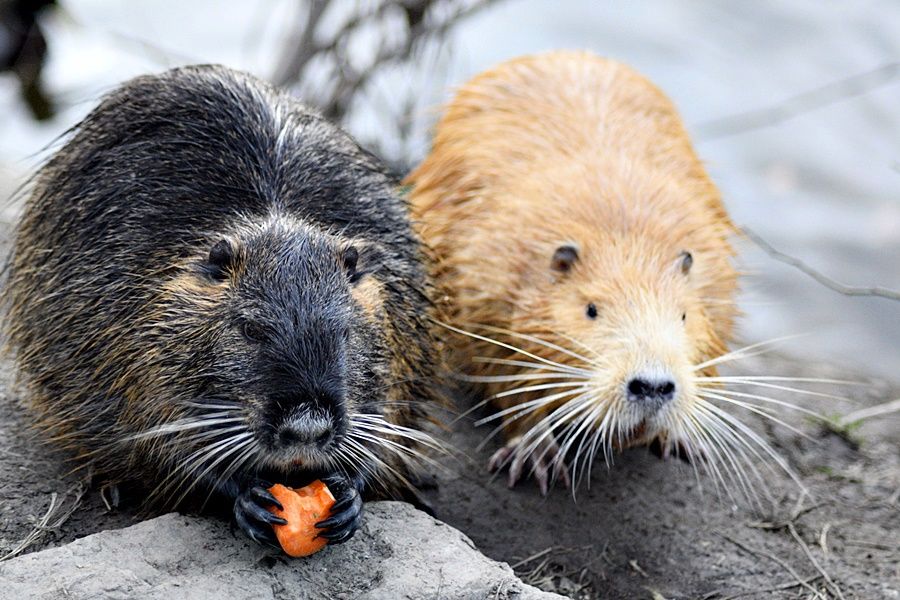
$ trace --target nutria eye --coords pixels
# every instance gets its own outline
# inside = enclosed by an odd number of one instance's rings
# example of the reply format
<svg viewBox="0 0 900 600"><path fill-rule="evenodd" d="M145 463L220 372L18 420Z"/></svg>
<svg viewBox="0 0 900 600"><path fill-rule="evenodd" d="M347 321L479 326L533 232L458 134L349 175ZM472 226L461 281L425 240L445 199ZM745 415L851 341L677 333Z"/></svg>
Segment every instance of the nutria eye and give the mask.
<svg viewBox="0 0 900 600"><path fill-rule="evenodd" d="M683 313L681 318L682 322L686 322L686 313Z"/></svg>
<svg viewBox="0 0 900 600"><path fill-rule="evenodd" d="M680 256L681 256L681 270L684 275L689 273L693 263L693 258L691 253L687 251L683 251Z"/></svg>
<svg viewBox="0 0 900 600"><path fill-rule="evenodd" d="M597 308L594 303L589 303L587 306L586 313L587 317L591 319L596 319L598 315Z"/></svg>
<svg viewBox="0 0 900 600"><path fill-rule="evenodd" d="M240 329L243 336L249 341L255 343L260 343L265 341L266 333L263 327L254 322L245 320L240 323Z"/></svg>

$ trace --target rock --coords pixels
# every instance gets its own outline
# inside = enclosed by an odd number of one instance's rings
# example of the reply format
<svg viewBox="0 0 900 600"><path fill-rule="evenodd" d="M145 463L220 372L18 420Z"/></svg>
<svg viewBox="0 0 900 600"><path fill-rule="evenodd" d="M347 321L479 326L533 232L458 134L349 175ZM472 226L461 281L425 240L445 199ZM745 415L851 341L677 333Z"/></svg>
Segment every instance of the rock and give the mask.
<svg viewBox="0 0 900 600"><path fill-rule="evenodd" d="M18 557L0 565L0 587L3 597L44 599L100 597L110 599L151 598L174 600L178 598L205 599L295 598L398 599L402 598L547 600L563 598L555 594L543 592L520 581L507 564L494 561L481 554L464 534L401 502L369 503L364 524L351 541L341 546L329 547L307 559L292 559L249 542L223 522L213 519L170 514L123 529L100 532L59 547Z"/></svg>

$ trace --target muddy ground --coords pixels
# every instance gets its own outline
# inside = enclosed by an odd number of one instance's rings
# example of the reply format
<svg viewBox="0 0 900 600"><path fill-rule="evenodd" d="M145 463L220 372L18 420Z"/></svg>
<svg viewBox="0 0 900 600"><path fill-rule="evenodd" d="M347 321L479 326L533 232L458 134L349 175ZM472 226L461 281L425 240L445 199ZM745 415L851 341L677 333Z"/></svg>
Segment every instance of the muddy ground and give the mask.
<svg viewBox="0 0 900 600"><path fill-rule="evenodd" d="M765 480L774 501L760 513L717 497L707 478L700 478L705 489L701 494L691 468L676 461L662 461L644 450L631 450L616 458L613 468L595 467L590 489L580 488L576 500L559 488L543 499L532 482L508 491L503 480L489 477L482 466L493 447L475 450L486 431L465 420L456 423L446 439L461 451L443 460L444 468L437 472L438 489L427 492L440 518L467 533L487 556L509 562L527 582L577 598L700 598L708 600L731 598L839 598L900 598L900 452L900 421L895 416L874 419L853 433L859 446L805 418L786 413L781 416L807 434L810 440L781 427L768 427L752 415L740 415L784 454L809 492L805 495L784 473L769 473ZM0 555L16 549L47 513L55 493L57 504L47 530L23 551L61 544L96 531L125 526L136 520L132 497L116 510L107 510L99 490L88 487L78 501L79 476L66 475L63 458L45 449L29 434L15 400L5 393L0 402ZM819 397L785 396L828 414L844 413L900 397L900 390L880 381L865 387L803 384L809 388L848 397L848 401ZM848 376L835 368L814 368L777 356L748 363L740 372L820 377ZM74 511L57 527L52 526L74 506Z"/></svg>

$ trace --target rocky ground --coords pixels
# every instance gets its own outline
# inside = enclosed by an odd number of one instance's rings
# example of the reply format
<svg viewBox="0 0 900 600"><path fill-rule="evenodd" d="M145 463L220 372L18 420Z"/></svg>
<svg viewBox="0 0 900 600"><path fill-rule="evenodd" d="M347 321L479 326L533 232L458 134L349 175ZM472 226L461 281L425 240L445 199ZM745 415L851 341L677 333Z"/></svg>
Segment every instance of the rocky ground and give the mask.
<svg viewBox="0 0 900 600"><path fill-rule="evenodd" d="M486 431L460 419L445 436L458 451L442 460L437 489L428 492L440 519L462 531L490 558L509 563L527 584L575 598L694 598L712 600L731 598L900 598L900 452L897 416L873 419L847 434L830 433L814 420L784 412L780 417L801 430L808 439L781 426L768 427L752 414L740 416L764 436L786 457L807 491L778 471L766 474L765 485L771 498L759 512L717 496L705 478L702 493L690 468L675 461L662 461L643 450L627 451L609 468L595 467L590 488L582 487L575 496L557 489L544 499L532 483L510 490L482 469L491 448L475 450ZM0 566L0 577L15 578L29 554L44 548L57 547L92 533L127 526L140 521L130 504L108 511L98 490L80 487L79 476L67 473L61 458L46 450L31 437L12 398L6 393L0 404L0 554L21 552L27 556ZM827 415L843 414L900 397L900 390L871 380L864 386L802 384L807 388L847 398L781 395ZM833 368L816 368L782 356L749 362L740 372L831 378L846 375ZM188 519L185 527L213 528L226 560L240 562L253 554L226 527ZM174 580L210 575L203 558L186 554L178 569L161 570ZM353 545L330 550L329 564L355 564L362 549ZM455 597L446 587L442 593L413 586L406 589L410 598ZM148 586L134 592L164 589L165 577L155 572ZM172 527L172 519L142 524L143 536L156 527ZM288 569L277 577L305 577L303 567L278 567ZM92 560L75 547L72 560L83 566ZM382 528L384 514L377 508L369 519ZM34 558L35 570L55 563L51 559Z"/></svg>

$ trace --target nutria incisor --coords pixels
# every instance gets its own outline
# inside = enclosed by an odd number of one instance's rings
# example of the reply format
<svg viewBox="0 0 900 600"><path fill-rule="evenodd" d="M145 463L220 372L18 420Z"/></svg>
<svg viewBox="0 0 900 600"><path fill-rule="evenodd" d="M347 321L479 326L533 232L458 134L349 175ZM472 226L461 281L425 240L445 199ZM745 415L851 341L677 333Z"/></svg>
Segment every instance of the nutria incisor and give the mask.
<svg viewBox="0 0 900 600"><path fill-rule="evenodd" d="M426 270L398 188L377 161L346 134L291 97L250 76L221 67L192 66L134 79L106 97L39 172L17 228L5 284L6 334L28 409L41 429L109 483L139 480L149 487L151 500L171 507L189 499L230 498L238 525L254 539L274 542L270 524L279 521L265 509L275 503L264 482L300 485L323 478L338 499L322 534L335 544L350 538L360 522L363 493L404 494L408 462L430 438L418 428L428 414L434 362Z"/></svg>
<svg viewBox="0 0 900 600"><path fill-rule="evenodd" d="M762 439L717 403L752 404L751 399L721 388L716 366L739 355L726 353L736 315L735 296L738 279L729 238L735 231L716 189L694 151L674 106L659 89L627 66L583 52L557 52L511 60L463 85L437 126L431 152L409 178L414 219L435 256L435 279L444 297L444 318L455 331L452 362L500 409L484 421L501 420L507 443L488 462L492 471L508 465L510 486L530 470L545 493L554 478L569 486L579 469L584 475L597 455L608 458L617 449L648 443L663 455L693 456L720 481L747 488L748 461L761 456L785 465Z"/></svg>

